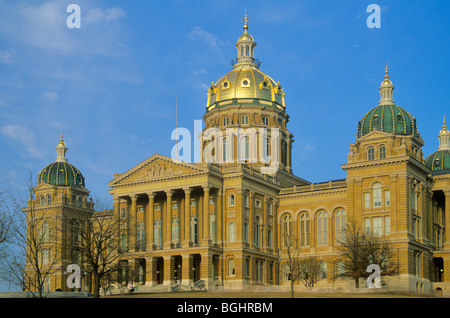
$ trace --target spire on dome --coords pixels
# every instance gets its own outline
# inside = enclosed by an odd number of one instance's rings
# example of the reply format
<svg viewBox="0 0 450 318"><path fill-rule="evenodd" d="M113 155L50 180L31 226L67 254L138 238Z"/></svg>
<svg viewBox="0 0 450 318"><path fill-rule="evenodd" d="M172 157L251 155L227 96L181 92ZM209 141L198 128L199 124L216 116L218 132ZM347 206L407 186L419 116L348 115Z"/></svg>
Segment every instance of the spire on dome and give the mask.
<svg viewBox="0 0 450 318"><path fill-rule="evenodd" d="M389 78L387 61L386 63L385 74L384 79L379 88L380 94L380 98L379 105L392 105L394 104L393 95L394 88L395 88Z"/></svg>
<svg viewBox="0 0 450 318"><path fill-rule="evenodd" d="M67 162L66 154L68 149L65 144L63 138L63 133L61 129L60 140L60 141L56 148L57 156L55 161L58 162Z"/></svg>
<svg viewBox="0 0 450 318"><path fill-rule="evenodd" d="M254 49L257 45L252 36L248 32L248 21L251 20L247 17L247 13L246 11L243 20L244 24L243 28L245 32L241 35L236 43L237 57L236 61L232 61L233 69L248 68L259 68L259 61L254 59Z"/></svg>
<svg viewBox="0 0 450 318"><path fill-rule="evenodd" d="M443 126L438 136L440 144L439 145L438 150L450 150L450 133L448 129L447 130L445 115L444 116Z"/></svg>

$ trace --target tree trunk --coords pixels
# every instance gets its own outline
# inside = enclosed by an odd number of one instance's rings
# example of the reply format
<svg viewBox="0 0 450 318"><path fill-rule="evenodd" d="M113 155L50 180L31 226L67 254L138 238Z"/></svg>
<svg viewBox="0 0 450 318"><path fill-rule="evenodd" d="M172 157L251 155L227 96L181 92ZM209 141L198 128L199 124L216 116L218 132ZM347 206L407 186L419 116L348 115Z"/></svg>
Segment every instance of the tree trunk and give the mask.
<svg viewBox="0 0 450 318"><path fill-rule="evenodd" d="M293 281L292 276L290 281L291 289L291 298L294 298L294 279Z"/></svg>
<svg viewBox="0 0 450 318"><path fill-rule="evenodd" d="M358 288L359 288L359 277L355 277L355 287Z"/></svg>
<svg viewBox="0 0 450 318"><path fill-rule="evenodd" d="M98 273L95 270L93 273L94 282L93 283L93 292L94 298L99 298L100 296L100 292L99 294L100 288L100 282Z"/></svg>

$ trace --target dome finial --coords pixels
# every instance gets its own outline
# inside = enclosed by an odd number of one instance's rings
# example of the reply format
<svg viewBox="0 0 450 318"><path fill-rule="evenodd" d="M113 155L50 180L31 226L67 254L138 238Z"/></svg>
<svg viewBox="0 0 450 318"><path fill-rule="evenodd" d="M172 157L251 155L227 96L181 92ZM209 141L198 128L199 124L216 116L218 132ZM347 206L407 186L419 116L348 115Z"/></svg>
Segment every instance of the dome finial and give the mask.
<svg viewBox="0 0 450 318"><path fill-rule="evenodd" d="M394 104L393 95L394 87L392 83L389 78L388 69L388 65L386 61L385 74L384 79L381 84L379 88L380 94L380 98L381 96L379 103L381 105L389 105Z"/></svg>
<svg viewBox="0 0 450 318"><path fill-rule="evenodd" d="M245 14L243 19L241 20L244 21L244 25L243 27L246 33L248 29L248 24L246 23L250 20L247 16L247 11L245 8Z"/></svg>
<svg viewBox="0 0 450 318"><path fill-rule="evenodd" d="M63 133L61 129L60 137L60 141L56 148L57 156L55 161L58 162L67 162L66 154L68 149L65 144L63 138Z"/></svg>
<svg viewBox="0 0 450 318"><path fill-rule="evenodd" d="M450 133L448 129L447 130L445 115L444 116L443 125L441 130L438 136L439 140L439 145L438 150L450 150Z"/></svg>

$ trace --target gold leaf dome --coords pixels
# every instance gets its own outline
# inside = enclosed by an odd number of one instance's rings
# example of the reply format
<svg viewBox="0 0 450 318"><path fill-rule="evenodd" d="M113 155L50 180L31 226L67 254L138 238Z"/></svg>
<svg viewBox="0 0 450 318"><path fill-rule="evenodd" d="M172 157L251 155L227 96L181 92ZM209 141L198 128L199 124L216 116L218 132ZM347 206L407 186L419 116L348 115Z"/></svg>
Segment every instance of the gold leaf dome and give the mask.
<svg viewBox="0 0 450 318"><path fill-rule="evenodd" d="M237 55L237 59L232 62L233 70L229 72L215 83L213 82L208 90L207 108L210 110L217 106L234 102L238 102L239 99L253 99L252 102L259 103L263 100L262 104L275 106L281 108L285 108L284 95L284 90L279 83L275 81L269 76L259 70L260 62L254 58L254 50L256 46L254 39L248 32L247 16L245 16L244 33L241 35L236 43Z"/></svg>

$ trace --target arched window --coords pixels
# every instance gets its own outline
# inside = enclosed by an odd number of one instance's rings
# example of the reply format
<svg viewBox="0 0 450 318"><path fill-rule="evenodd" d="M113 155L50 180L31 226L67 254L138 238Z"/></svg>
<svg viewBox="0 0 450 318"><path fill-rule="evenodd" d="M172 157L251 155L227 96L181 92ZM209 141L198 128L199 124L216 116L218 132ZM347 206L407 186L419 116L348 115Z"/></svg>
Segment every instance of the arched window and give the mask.
<svg viewBox="0 0 450 318"><path fill-rule="evenodd" d="M270 153L270 138L267 138L263 140L263 146L262 144L263 150L263 159L266 163L267 162L269 161Z"/></svg>
<svg viewBox="0 0 450 318"><path fill-rule="evenodd" d="M49 241L49 226L47 222L44 222L42 226L42 241L47 242Z"/></svg>
<svg viewBox="0 0 450 318"><path fill-rule="evenodd" d="M76 195L72 195L72 205L76 205Z"/></svg>
<svg viewBox="0 0 450 318"><path fill-rule="evenodd" d="M336 270L338 278L339 277L344 277L346 269L345 264L343 261L338 261L336 265Z"/></svg>
<svg viewBox="0 0 450 318"><path fill-rule="evenodd" d="M246 49L246 56L250 56L249 47L247 44Z"/></svg>
<svg viewBox="0 0 450 318"><path fill-rule="evenodd" d="M51 194L47 194L47 204L51 205L50 204L52 203L52 199Z"/></svg>
<svg viewBox="0 0 450 318"><path fill-rule="evenodd" d="M300 217L300 245L303 246L309 246L310 244L310 218L308 213L302 213Z"/></svg>
<svg viewBox="0 0 450 318"><path fill-rule="evenodd" d="M272 233L271 229L268 229L267 236L267 246L270 248L272 248Z"/></svg>
<svg viewBox="0 0 450 318"><path fill-rule="evenodd" d="M370 147L367 152L368 160L373 160L375 159L374 148L372 147Z"/></svg>
<svg viewBox="0 0 450 318"><path fill-rule="evenodd" d="M229 242L234 242L236 238L235 235L235 224L234 222L230 222L228 226L228 234Z"/></svg>
<svg viewBox="0 0 450 318"><path fill-rule="evenodd" d="M264 116L263 119L263 124L267 126L269 125L269 120L267 116Z"/></svg>
<svg viewBox="0 0 450 318"><path fill-rule="evenodd" d="M382 146L380 146L378 150L379 158L380 159L385 159L386 157L386 148L383 144Z"/></svg>
<svg viewBox="0 0 450 318"><path fill-rule="evenodd" d="M78 206L81 207L82 205L82 201L83 203L82 199L83 201L82 196L79 196L78 199Z"/></svg>
<svg viewBox="0 0 450 318"><path fill-rule="evenodd" d="M345 210L341 209L339 209L335 214L335 239L336 243L342 243L345 237L346 221L346 214Z"/></svg>
<svg viewBox="0 0 450 318"><path fill-rule="evenodd" d="M223 120L223 126L228 126L229 124L229 118L228 117L224 117Z"/></svg>
<svg viewBox="0 0 450 318"><path fill-rule="evenodd" d="M234 194L230 194L229 199L229 206L234 206L235 204L235 198Z"/></svg>
<svg viewBox="0 0 450 318"><path fill-rule="evenodd" d="M245 56L244 55L244 46L241 46L241 57Z"/></svg>
<svg viewBox="0 0 450 318"><path fill-rule="evenodd" d="M249 160L249 137L247 136L245 136L240 139L240 159L243 160Z"/></svg>
<svg viewBox="0 0 450 318"><path fill-rule="evenodd" d="M249 207L249 198L247 194L244 194L244 207L248 207L247 208Z"/></svg>
<svg viewBox="0 0 450 318"><path fill-rule="evenodd" d="M328 215L326 211L322 211L318 213L317 220L317 241L318 245L327 245L328 243Z"/></svg>
<svg viewBox="0 0 450 318"><path fill-rule="evenodd" d="M246 125L248 124L248 119L249 119L247 115L242 115L241 118L241 124Z"/></svg>
<svg viewBox="0 0 450 318"><path fill-rule="evenodd" d="M40 197L40 203L41 205L45 205L45 197L46 196L42 195Z"/></svg>
<svg viewBox="0 0 450 318"><path fill-rule="evenodd" d="M228 275L235 275L235 263L233 258L230 258L228 262Z"/></svg>
<svg viewBox="0 0 450 318"><path fill-rule="evenodd" d="M293 224L292 215L288 214L282 217L282 229L283 243L283 247L287 248L288 247L292 247L293 245Z"/></svg>
<svg viewBox="0 0 450 318"><path fill-rule="evenodd" d="M123 207L121 209L121 218L126 218L127 214L126 209L127 208Z"/></svg>
<svg viewBox="0 0 450 318"><path fill-rule="evenodd" d="M373 186L372 195L373 193L373 206L376 207L380 207L381 205L382 196L381 193L381 184L379 183L375 183Z"/></svg>
<svg viewBox="0 0 450 318"><path fill-rule="evenodd" d="M222 158L223 162L229 161L230 159L229 143L228 139L224 138L223 140L222 147Z"/></svg>

